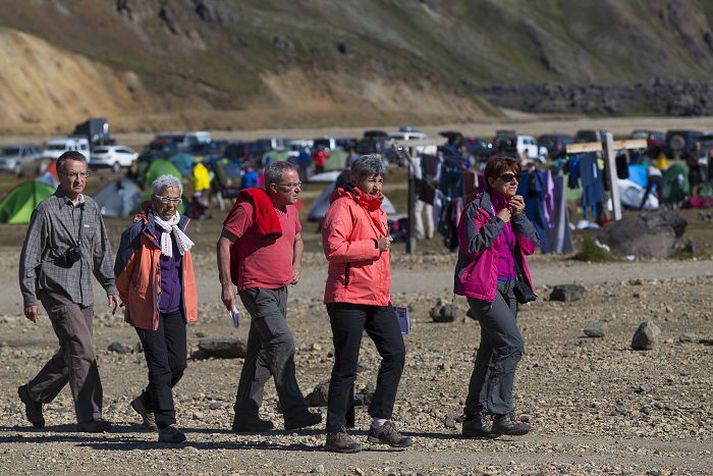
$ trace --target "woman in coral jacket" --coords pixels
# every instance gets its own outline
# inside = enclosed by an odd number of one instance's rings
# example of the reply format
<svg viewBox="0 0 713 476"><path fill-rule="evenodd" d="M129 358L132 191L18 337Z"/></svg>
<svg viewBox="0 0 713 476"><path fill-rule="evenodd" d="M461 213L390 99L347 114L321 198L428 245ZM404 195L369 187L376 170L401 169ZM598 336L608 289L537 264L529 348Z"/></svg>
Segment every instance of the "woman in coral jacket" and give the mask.
<svg viewBox="0 0 713 476"><path fill-rule="evenodd" d="M519 267L522 271L522 281L532 290L532 284L525 256L533 253L539 241L533 225L525 215L524 197L516 195L521 168L514 158L498 155L489 159L484 172L487 188L466 206L458 225L459 255L455 271L455 293L468 297L470 312L478 321L481 329L481 338L469 387L462 433L468 437L493 437L499 435L521 435L530 431L530 426L516 419L513 408L512 391L516 367L523 354L523 339L516 323L518 304L514 291Z"/></svg>
<svg viewBox="0 0 713 476"><path fill-rule="evenodd" d="M186 323L197 320L197 297L190 249L194 244L185 233L190 220L177 211L183 191L181 181L171 175L162 175L153 182L153 195L151 203L135 218L135 222L123 232L115 264L116 284L125 306L125 319L135 328L143 347L149 372L149 386L130 404L142 418L145 427L159 433L159 442L178 443L185 441L185 435L177 428L172 390L181 378L186 367Z"/></svg>
<svg viewBox="0 0 713 476"><path fill-rule="evenodd" d="M390 263L391 238L389 234L386 215L382 207L384 166L377 155L365 155L353 162L351 170L351 182L335 191L322 225L323 249L329 264L324 300L330 318L335 352L335 359L329 387L326 450L345 453L359 452L361 448L346 431L346 417L352 398L362 335L365 330L373 342L382 358L375 393L369 408L369 413L373 419L367 441L403 448L412 445L413 439L400 434L391 419L395 399L405 360L405 347L389 292L391 276Z"/></svg>

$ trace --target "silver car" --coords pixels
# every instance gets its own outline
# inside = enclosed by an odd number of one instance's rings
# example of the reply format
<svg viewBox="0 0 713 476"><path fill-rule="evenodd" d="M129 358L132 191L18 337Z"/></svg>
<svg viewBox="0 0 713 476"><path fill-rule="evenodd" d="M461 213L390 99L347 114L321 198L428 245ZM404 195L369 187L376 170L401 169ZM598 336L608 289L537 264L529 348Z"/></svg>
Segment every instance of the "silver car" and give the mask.
<svg viewBox="0 0 713 476"><path fill-rule="evenodd" d="M26 168L31 165L34 161L40 157L40 153L36 146L31 144L10 144L0 148L0 172L14 173L19 176L26 172Z"/></svg>

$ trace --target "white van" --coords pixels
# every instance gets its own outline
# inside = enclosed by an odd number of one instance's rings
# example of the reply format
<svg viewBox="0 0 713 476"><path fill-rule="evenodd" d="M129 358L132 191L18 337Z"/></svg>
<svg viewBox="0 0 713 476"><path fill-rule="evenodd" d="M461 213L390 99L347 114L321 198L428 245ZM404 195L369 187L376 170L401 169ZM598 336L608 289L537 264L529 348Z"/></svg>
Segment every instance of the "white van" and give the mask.
<svg viewBox="0 0 713 476"><path fill-rule="evenodd" d="M77 151L81 153L89 160L90 156L90 148L88 140L86 138L72 137L57 137L48 140L42 153L43 157L55 159L59 158L64 152L71 151Z"/></svg>

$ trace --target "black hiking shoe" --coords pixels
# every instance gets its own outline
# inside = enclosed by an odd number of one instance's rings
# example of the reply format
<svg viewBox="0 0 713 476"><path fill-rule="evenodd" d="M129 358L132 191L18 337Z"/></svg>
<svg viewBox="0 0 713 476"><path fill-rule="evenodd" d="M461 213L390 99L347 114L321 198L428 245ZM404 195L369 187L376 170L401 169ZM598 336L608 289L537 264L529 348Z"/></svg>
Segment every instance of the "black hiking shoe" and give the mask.
<svg viewBox="0 0 713 476"><path fill-rule="evenodd" d="M92 433L98 433L111 432L112 427L112 423L102 418L98 419L83 423L79 423L77 426L77 431L81 432Z"/></svg>
<svg viewBox="0 0 713 476"><path fill-rule="evenodd" d="M186 441L185 434L172 424L164 428L158 430L159 435L158 440L161 443L180 444Z"/></svg>
<svg viewBox="0 0 713 476"><path fill-rule="evenodd" d="M524 435L531 431L531 426L526 423L518 421L515 416L514 412L512 411L503 415L497 415L493 421L492 432L498 435L506 435L517 436Z"/></svg>
<svg viewBox="0 0 713 476"><path fill-rule="evenodd" d="M34 401L30 396L26 385L23 385L18 388L18 395L25 407L25 415L29 422L36 428L43 428L45 425L45 421L42 410L42 403Z"/></svg>
<svg viewBox="0 0 713 476"><path fill-rule="evenodd" d="M262 419L258 416L247 418L237 418L237 416L233 419L232 430L235 433L259 433L271 431L274 427L274 425L272 421Z"/></svg>
<svg viewBox="0 0 713 476"><path fill-rule="evenodd" d="M289 419L285 419L285 430L293 430L300 429L312 426L321 423L322 419L322 415L319 413L315 413L307 411L299 416Z"/></svg>
<svg viewBox="0 0 713 476"><path fill-rule="evenodd" d="M469 438L495 438L500 435L492 433L492 425L485 410L481 410L473 416L466 414L466 417L462 425L462 436Z"/></svg>
<svg viewBox="0 0 713 476"><path fill-rule="evenodd" d="M372 443L379 443L388 445L395 448L405 448L410 446L414 443L414 439L409 436L403 436L396 428L395 424L389 420L384 423L381 427L376 428L372 426L369 431L367 440Z"/></svg>

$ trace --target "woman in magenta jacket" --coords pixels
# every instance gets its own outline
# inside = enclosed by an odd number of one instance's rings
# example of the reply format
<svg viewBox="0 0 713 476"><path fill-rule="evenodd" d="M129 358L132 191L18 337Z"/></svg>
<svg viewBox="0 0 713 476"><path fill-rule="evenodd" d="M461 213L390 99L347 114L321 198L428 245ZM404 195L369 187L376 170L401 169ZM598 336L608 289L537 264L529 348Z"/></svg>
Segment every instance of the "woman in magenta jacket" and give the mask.
<svg viewBox="0 0 713 476"><path fill-rule="evenodd" d="M513 292L518 274L518 266L522 270L523 280L534 290L525 256L534 253L539 240L533 225L525 215L525 204L522 196L516 195L521 168L514 158L497 154L489 160L485 169L486 190L475 197L467 206L458 224L459 256L455 271L455 293L467 297L472 315L479 321L481 329L481 340L471 378L466 403L462 435L469 437L492 437L503 434L519 436L530 431L530 426L517 420L514 414L512 399L513 381L516 367L523 354L523 339L516 323L518 303Z"/></svg>

